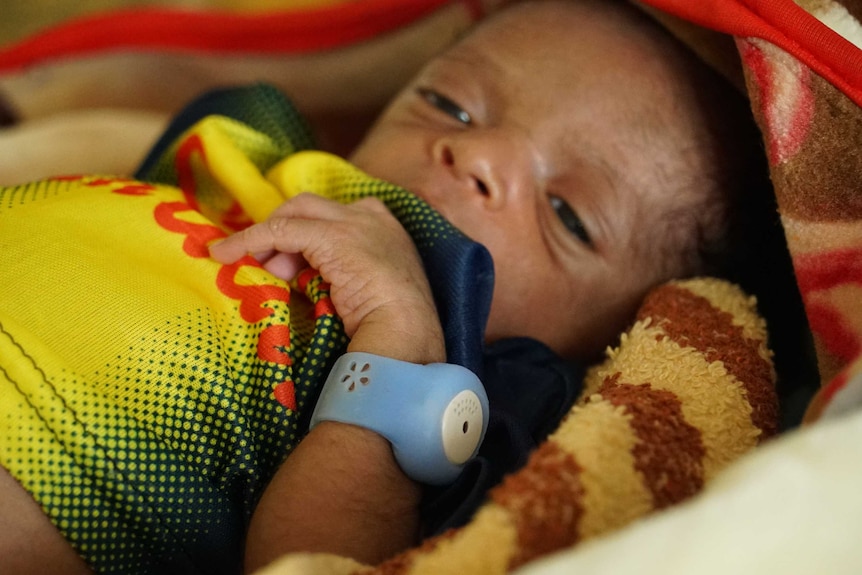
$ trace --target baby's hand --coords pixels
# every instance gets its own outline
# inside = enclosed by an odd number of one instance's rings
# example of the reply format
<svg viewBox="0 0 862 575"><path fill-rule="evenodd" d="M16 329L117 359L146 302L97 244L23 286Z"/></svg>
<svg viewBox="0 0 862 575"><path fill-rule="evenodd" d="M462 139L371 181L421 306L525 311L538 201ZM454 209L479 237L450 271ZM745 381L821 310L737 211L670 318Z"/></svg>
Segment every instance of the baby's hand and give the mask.
<svg viewBox="0 0 862 575"><path fill-rule="evenodd" d="M415 246L406 231L378 199L367 198L346 206L311 194L302 194L278 207L266 221L249 227L212 246L210 251L213 258L223 263L233 263L247 254L253 254L272 274L289 281L307 266L315 267L330 286L330 297L351 341L351 351L364 351L416 362L445 361L442 332L430 288Z"/></svg>

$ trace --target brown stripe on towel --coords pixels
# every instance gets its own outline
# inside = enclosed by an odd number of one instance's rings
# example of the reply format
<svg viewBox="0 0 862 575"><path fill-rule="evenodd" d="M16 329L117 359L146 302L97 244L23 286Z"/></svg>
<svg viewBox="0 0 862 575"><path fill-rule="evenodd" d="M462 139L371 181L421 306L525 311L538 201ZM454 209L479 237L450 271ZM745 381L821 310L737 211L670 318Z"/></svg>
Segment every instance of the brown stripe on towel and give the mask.
<svg viewBox="0 0 862 575"><path fill-rule="evenodd" d="M712 306L708 300L679 286L669 285L647 296L638 316L639 320L649 317L674 341L682 346L689 346L699 350L709 362L720 361L731 374L743 385L753 410L751 416L753 424L762 431L761 440L776 433L778 406L772 383L772 366L757 353L761 342L744 337L742 327L733 324L733 316Z"/></svg>
<svg viewBox="0 0 862 575"><path fill-rule="evenodd" d="M557 446L550 440L540 446L532 456L528 465L516 474L508 476L500 486L491 493L492 500L509 511L516 523L519 551L510 564L511 570L536 557L557 549L568 547L578 541L580 520L583 515L582 505L584 490L580 480L581 468L573 457Z"/></svg>
<svg viewBox="0 0 862 575"><path fill-rule="evenodd" d="M649 384L633 385L608 381L599 392L606 400L625 409L632 419L630 424L639 440L632 453L635 459L635 467L643 474L646 484L652 495L655 508L659 509L686 499L700 490L704 482L703 459L706 453L700 431L688 423L683 416L681 402L674 393L664 390L652 389Z"/></svg>

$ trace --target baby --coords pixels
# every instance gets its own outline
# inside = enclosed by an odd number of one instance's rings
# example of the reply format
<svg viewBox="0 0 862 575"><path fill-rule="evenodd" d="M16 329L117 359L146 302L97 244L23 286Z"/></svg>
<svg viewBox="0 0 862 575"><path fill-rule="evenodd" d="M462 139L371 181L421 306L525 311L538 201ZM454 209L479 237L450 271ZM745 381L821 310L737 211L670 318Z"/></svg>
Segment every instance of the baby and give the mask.
<svg viewBox="0 0 862 575"><path fill-rule="evenodd" d="M515 6L484 25L427 66L392 103L352 155L352 162L372 175L398 184L419 195L469 236L488 248L494 260L496 283L486 334L488 342L511 336L532 336L566 357L592 359L627 325L646 291L657 283L706 271L704 254L720 243L726 223L727 196L737 164L727 144L740 140L720 131L729 117L721 101L708 101L716 81L641 15L617 2L548 1ZM249 228L212 248L213 257L227 263L246 253L258 253L272 273L288 279L308 261L333 285L333 301L352 338L349 348L419 363L444 361L439 325L418 262L389 214L373 202L343 206L304 196L279 208L267 222ZM354 555L383 542L394 545L374 557L382 557L411 540L416 523L414 486L399 473L383 443L378 444L363 430L333 425L333 429L314 429L269 488L275 495L259 508L250 529L248 560L255 566L258 552L273 558L276 541L311 549L331 528L320 509L331 509ZM337 510L349 499L353 509L364 507L361 524L352 527ZM331 482L329 491L300 477L322 473L355 477ZM304 509L313 514L319 534L295 519ZM312 442L329 447L314 450L315 460L306 464L303 458ZM286 483L314 486L310 490L279 489L283 476Z"/></svg>
<svg viewBox="0 0 862 575"><path fill-rule="evenodd" d="M534 337L565 358L592 360L626 327L647 289L666 280L712 271L710 255L723 245L732 193L743 179L747 162L733 149L740 141L722 83L643 15L623 2L600 0L547 0L517 4L487 21L431 63L394 100L349 159L364 171L416 193L472 239L487 247L494 261L496 281L486 333L488 343L512 337ZM212 258L227 265L253 253L273 275L289 280L310 264L331 286L331 299L350 337L348 352L364 352L417 364L447 361L443 333L427 278L408 234L376 199L342 205L308 194L283 203L264 223L252 226L211 247ZM420 487L402 472L386 439L364 428L328 421L313 427L275 474L254 512L247 534L245 564L249 572L292 550L327 551L375 563L416 542ZM0 467L0 571L78 572L88 569L27 494Z"/></svg>

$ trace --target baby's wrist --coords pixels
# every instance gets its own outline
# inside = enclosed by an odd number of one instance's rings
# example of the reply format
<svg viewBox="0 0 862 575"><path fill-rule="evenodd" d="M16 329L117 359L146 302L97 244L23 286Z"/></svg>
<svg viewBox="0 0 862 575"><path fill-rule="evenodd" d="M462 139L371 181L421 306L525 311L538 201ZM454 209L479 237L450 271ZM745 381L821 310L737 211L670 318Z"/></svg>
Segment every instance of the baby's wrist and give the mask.
<svg viewBox="0 0 862 575"><path fill-rule="evenodd" d="M442 328L435 314L432 318L414 314L402 314L394 320L382 313L374 317L367 317L353 335L347 349L350 352L364 352L418 364L438 363L446 361L445 341Z"/></svg>

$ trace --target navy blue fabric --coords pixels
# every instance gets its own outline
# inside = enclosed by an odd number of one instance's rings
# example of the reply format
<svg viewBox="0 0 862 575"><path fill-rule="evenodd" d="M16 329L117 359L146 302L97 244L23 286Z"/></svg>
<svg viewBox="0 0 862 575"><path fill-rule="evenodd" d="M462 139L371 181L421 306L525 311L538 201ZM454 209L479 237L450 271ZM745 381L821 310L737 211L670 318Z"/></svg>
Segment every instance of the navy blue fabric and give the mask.
<svg viewBox="0 0 862 575"><path fill-rule="evenodd" d="M483 368L484 332L489 312L494 283L493 264L489 253L484 247L462 236L428 246L418 246L418 251L422 259L433 294L444 332L448 362L466 367L483 379Z"/></svg>

